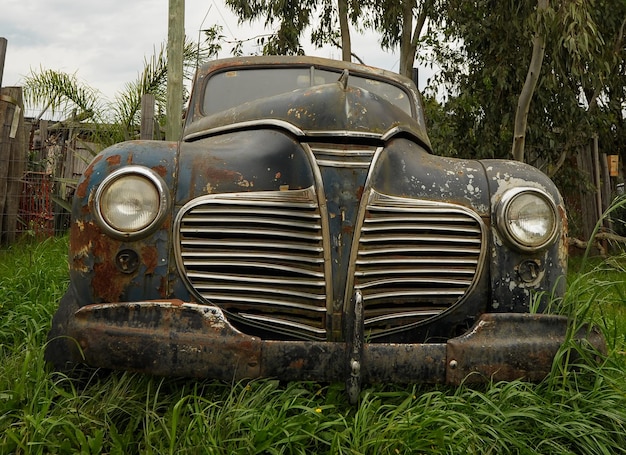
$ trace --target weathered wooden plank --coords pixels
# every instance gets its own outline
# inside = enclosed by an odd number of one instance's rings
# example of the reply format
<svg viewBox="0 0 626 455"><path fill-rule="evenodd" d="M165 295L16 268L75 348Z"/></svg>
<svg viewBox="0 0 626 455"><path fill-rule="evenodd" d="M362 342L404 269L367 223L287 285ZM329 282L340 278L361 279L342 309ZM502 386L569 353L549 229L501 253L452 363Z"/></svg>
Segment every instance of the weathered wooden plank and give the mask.
<svg viewBox="0 0 626 455"><path fill-rule="evenodd" d="M25 157L24 149L25 145L23 131L20 127L24 123L23 116L22 89L18 87L8 87L0 89L0 235L0 241L7 242L12 240L15 236L17 217L17 198L19 194L19 184L22 172L15 168L20 165L14 161L23 161ZM19 172L18 176L13 174Z"/></svg>
<svg viewBox="0 0 626 455"><path fill-rule="evenodd" d="M155 97L153 94L143 94L141 102L141 118L140 135L140 139L145 140L152 140L154 137L154 127Z"/></svg>
<svg viewBox="0 0 626 455"><path fill-rule="evenodd" d="M7 243L11 243L15 241L17 235L18 225L19 206L22 182L22 178L26 166L27 150L26 130L24 121L23 96L21 87L12 87L14 90L13 98L18 102L18 106L20 110L17 120L17 128L15 138L10 139L10 153L7 188L7 195L4 227L5 231L5 238Z"/></svg>

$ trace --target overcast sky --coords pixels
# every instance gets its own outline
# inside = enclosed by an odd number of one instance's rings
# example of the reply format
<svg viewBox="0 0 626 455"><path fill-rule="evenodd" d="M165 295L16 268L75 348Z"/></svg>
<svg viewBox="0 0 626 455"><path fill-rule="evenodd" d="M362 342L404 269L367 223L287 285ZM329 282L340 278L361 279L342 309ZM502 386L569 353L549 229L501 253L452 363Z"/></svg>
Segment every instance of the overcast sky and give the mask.
<svg viewBox="0 0 626 455"><path fill-rule="evenodd" d="M151 57L167 39L168 1L140 0L0 0L0 36L8 39L8 44L2 86L22 85L23 78L33 70L50 69L75 74L82 81L103 93L106 98L112 100L115 94L128 82L134 81L144 66L144 59ZM262 26L238 26L236 19L221 0L186 0L185 30L188 37L197 41L199 30L216 24L223 25L223 33L229 39L247 39L264 32ZM398 70L398 53L382 52L374 36L365 37L353 35L353 51L368 64L396 71ZM338 49L316 50L311 46L305 49L309 55L334 58L342 58ZM231 56L228 48L223 50L221 57ZM247 47L245 53L255 53L255 48Z"/></svg>

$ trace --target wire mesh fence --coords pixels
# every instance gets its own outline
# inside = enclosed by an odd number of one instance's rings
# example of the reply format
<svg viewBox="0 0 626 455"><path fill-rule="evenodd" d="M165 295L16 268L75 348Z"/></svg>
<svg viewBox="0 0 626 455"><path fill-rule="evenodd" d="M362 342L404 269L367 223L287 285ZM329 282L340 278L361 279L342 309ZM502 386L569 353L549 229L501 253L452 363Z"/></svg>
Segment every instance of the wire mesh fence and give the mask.
<svg viewBox="0 0 626 455"><path fill-rule="evenodd" d="M21 89L16 87L2 88L0 105L0 244L9 244L24 236L43 238L64 233L69 228L69 214L68 210L77 180L94 154L93 147L88 144L79 126L24 117L21 110Z"/></svg>

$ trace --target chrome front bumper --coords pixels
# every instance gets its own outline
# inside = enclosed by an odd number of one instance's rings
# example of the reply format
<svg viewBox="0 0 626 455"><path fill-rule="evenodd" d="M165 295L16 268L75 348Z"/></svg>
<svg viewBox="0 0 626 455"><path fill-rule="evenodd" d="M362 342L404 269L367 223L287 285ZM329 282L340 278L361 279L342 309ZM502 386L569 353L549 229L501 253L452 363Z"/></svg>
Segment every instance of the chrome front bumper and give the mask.
<svg viewBox="0 0 626 455"><path fill-rule="evenodd" d="M538 382L549 374L556 354L565 341L568 325L567 317L541 314L501 313L483 314L468 332L445 343L404 344L300 341L267 341L244 334L232 327L219 308L174 300L88 305L79 309L68 322L66 335L75 341L80 350L76 350L73 361L97 367L128 370L166 376L213 378L228 381L250 378L275 377L284 380L347 381L352 396L363 383L387 382L408 383L412 382L458 384L521 379ZM585 330L576 334L576 338L584 339L600 353L605 351L604 338L595 330Z"/></svg>

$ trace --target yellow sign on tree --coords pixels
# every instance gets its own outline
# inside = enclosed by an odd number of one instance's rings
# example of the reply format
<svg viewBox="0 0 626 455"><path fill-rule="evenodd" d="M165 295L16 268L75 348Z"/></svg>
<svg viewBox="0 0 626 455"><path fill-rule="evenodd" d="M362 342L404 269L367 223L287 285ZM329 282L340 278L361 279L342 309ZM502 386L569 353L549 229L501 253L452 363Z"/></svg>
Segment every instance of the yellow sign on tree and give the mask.
<svg viewBox="0 0 626 455"><path fill-rule="evenodd" d="M609 160L609 175L612 177L617 177L619 174L619 155L610 155L608 156Z"/></svg>

